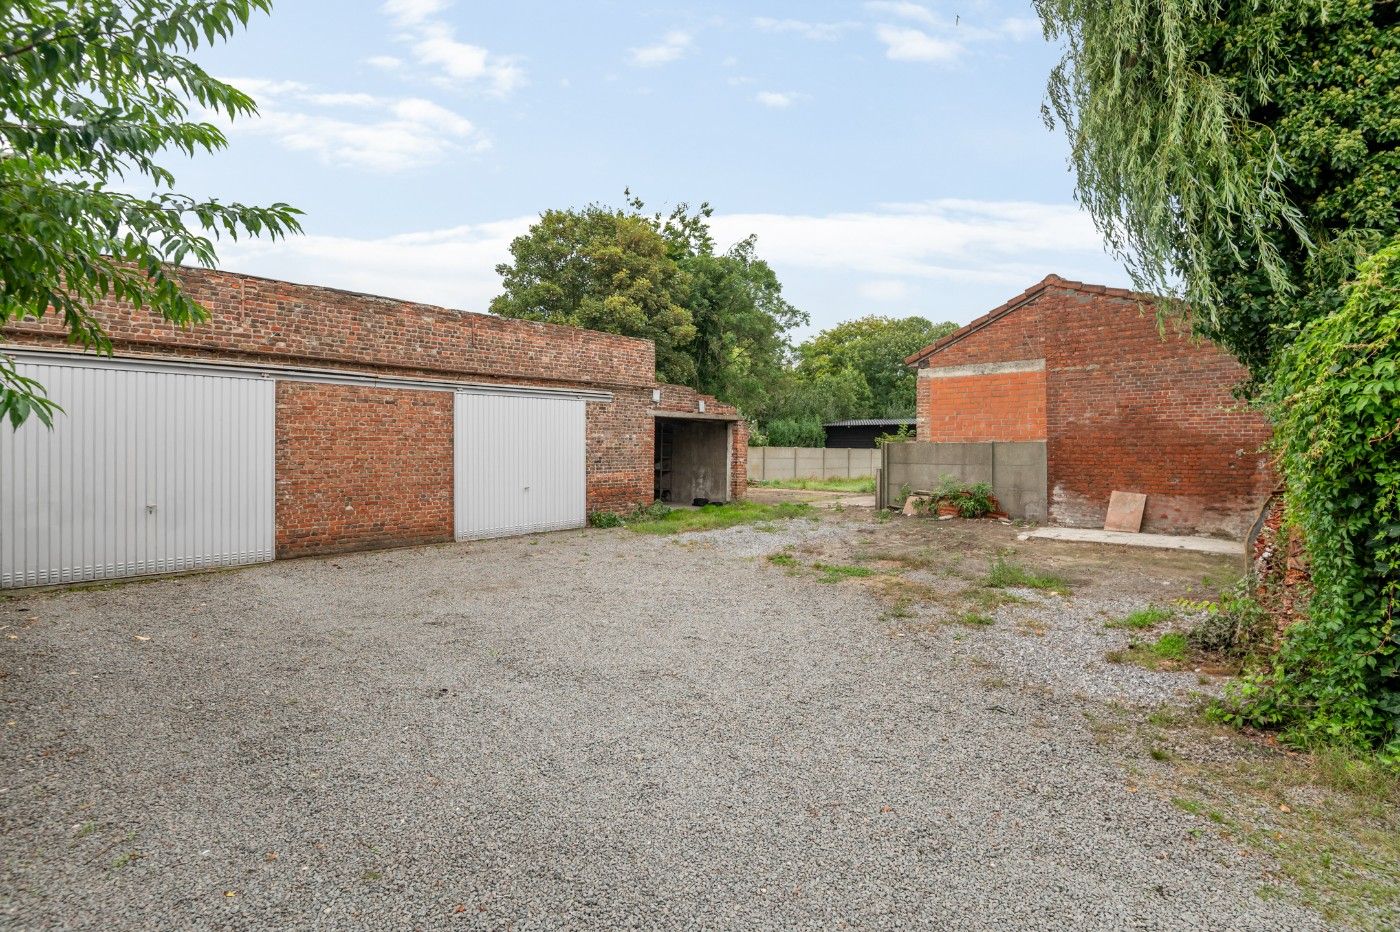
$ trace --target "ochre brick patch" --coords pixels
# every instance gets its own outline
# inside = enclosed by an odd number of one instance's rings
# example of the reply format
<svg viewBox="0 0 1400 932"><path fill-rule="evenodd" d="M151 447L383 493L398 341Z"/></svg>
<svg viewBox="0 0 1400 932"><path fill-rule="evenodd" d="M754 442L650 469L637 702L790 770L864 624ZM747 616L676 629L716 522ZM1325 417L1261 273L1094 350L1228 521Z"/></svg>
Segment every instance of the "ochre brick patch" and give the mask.
<svg viewBox="0 0 1400 932"><path fill-rule="evenodd" d="M276 553L278 558L450 540L454 533L453 498L453 394L445 392L279 381L276 394Z"/></svg>

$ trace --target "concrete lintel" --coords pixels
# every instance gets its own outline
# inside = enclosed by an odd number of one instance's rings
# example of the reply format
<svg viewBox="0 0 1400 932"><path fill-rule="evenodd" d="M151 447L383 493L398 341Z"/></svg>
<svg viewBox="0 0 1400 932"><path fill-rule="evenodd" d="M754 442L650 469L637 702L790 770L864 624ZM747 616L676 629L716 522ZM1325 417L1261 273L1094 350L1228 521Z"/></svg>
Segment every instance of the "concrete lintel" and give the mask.
<svg viewBox="0 0 1400 932"><path fill-rule="evenodd" d="M1045 360L1041 358L1005 362L983 363L943 367L928 367L919 369L919 377L928 379L1045 371Z"/></svg>
<svg viewBox="0 0 1400 932"><path fill-rule="evenodd" d="M1018 540L1041 539L1190 551L1244 557L1244 546L1242 542L1203 537L1108 531L1097 529L1046 527L1024 532L1018 535Z"/></svg>
<svg viewBox="0 0 1400 932"><path fill-rule="evenodd" d="M711 413L672 411L657 409L648 409L647 414L654 418L661 418L736 422L742 420L742 416L737 414Z"/></svg>

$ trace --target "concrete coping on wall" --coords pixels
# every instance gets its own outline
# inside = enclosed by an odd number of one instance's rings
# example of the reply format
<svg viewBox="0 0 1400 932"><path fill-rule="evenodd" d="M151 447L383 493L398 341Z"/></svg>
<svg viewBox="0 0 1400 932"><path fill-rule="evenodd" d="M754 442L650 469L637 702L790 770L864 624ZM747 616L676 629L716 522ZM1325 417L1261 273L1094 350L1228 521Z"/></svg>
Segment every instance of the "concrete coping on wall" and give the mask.
<svg viewBox="0 0 1400 932"><path fill-rule="evenodd" d="M742 420L742 416L738 414L689 412L681 411L672 411L660 409L648 409L647 413L649 417L668 419L680 419L735 422Z"/></svg>
<svg viewBox="0 0 1400 932"><path fill-rule="evenodd" d="M1018 534L1018 540L1040 539L1188 551L1241 557L1245 554L1243 542L1205 537L1123 532L1097 529L1058 527L1044 527Z"/></svg>

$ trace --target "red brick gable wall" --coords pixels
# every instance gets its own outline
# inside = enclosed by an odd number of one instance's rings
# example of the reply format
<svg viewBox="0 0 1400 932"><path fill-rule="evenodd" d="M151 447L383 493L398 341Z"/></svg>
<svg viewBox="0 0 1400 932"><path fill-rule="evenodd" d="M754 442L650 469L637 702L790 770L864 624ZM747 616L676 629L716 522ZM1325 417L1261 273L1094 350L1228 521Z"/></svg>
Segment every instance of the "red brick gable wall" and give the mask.
<svg viewBox="0 0 1400 932"><path fill-rule="evenodd" d="M920 440L956 441L1045 439L1047 447L1049 513L1055 522L1072 526L1101 527L1110 493L1116 489L1148 494L1144 531L1241 534L1274 483L1263 447L1270 437L1267 420L1234 400L1231 391L1245 371L1226 353L1173 331L1160 335L1153 308L1126 292L1051 279L1044 288L1027 293L1026 300L934 352L920 366L938 369L985 366L992 372L919 380L918 411ZM1044 359L1044 372L994 371L997 364Z"/></svg>

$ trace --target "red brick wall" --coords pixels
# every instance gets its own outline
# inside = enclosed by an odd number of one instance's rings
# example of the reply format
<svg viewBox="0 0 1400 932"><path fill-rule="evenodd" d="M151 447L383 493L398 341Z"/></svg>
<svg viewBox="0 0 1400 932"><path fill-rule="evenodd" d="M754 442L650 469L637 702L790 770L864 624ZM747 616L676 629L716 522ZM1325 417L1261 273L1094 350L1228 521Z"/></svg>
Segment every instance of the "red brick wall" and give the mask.
<svg viewBox="0 0 1400 932"><path fill-rule="evenodd" d="M1275 482L1264 447L1271 433L1266 418L1235 401L1230 391L1246 374L1235 360L1212 345L1197 342L1171 328L1161 336L1153 310L1128 297L1059 287L1050 289L1039 299L1055 337L1047 342L1047 448L1051 516L1061 524L1101 527L1110 493L1115 489L1148 494L1143 531L1191 531L1242 536Z"/></svg>
<svg viewBox="0 0 1400 932"><path fill-rule="evenodd" d="M453 393L283 381L276 388L276 550L278 558L453 539Z"/></svg>
<svg viewBox="0 0 1400 932"><path fill-rule="evenodd" d="M1244 376L1243 368L1216 347L1195 342L1173 329L1162 337L1152 308L1126 292L1052 279L1022 305L990 320L932 355L922 364L941 368L1044 358L1044 373L1010 373L921 380L918 411L920 440L1047 440L1050 519L1069 526L1101 527L1110 493L1116 489L1148 494L1143 531L1242 534L1275 481L1262 448L1270 435L1266 419L1235 402L1230 391ZM1039 399L1032 376L1040 377Z"/></svg>
<svg viewBox="0 0 1400 932"><path fill-rule="evenodd" d="M626 512L635 506L650 504L653 496L653 468L654 424L647 411L651 404L651 389L616 389L612 404L587 403L587 506L590 511Z"/></svg>
<svg viewBox="0 0 1400 932"><path fill-rule="evenodd" d="M918 387L918 410L925 415L919 418L918 439L937 442L1042 441L1046 439L1046 373L1042 370L1027 372L1004 372L934 378L920 377Z"/></svg>
<svg viewBox="0 0 1400 932"><path fill-rule="evenodd" d="M175 354L292 365L360 369L404 375L561 385L650 386L654 380L654 347L652 342L575 328L512 320L323 287L290 283L225 272L181 268L175 273L187 292L210 311L210 320L188 329L172 326L151 313L111 301L94 310L119 352ZM52 313L41 321L6 324L3 335L10 341L63 343L61 322Z"/></svg>

